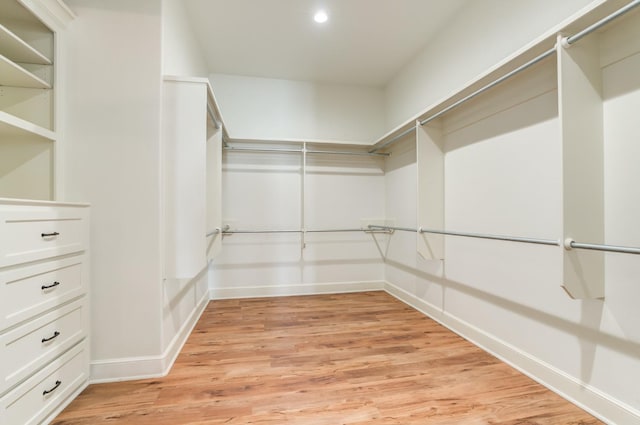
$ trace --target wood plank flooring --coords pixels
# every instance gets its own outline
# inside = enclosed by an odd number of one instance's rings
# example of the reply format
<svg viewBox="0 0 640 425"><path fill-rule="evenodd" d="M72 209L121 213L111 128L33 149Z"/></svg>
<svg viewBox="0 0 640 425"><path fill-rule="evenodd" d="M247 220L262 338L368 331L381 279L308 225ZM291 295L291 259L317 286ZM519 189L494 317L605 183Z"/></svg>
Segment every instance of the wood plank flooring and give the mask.
<svg viewBox="0 0 640 425"><path fill-rule="evenodd" d="M209 304L168 376L164 378L90 386L54 421L55 425L123 424L134 425L218 424L378 425L475 424L513 425L518 424L601 424L595 418L384 292L369 292L352 294L214 301Z"/></svg>

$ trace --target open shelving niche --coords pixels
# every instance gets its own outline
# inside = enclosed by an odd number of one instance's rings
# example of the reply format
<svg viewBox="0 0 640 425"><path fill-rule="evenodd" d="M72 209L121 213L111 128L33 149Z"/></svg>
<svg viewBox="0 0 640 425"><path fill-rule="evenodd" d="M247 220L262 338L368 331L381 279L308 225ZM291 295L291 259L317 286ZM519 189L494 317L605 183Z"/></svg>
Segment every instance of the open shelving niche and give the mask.
<svg viewBox="0 0 640 425"><path fill-rule="evenodd" d="M61 43L57 40L57 35L75 16L60 0L8 0L0 3L0 196L8 198L47 200L55 200L59 190L59 182L56 176L60 170L59 147L60 140L59 127L59 97L53 94L59 78L54 69Z"/></svg>

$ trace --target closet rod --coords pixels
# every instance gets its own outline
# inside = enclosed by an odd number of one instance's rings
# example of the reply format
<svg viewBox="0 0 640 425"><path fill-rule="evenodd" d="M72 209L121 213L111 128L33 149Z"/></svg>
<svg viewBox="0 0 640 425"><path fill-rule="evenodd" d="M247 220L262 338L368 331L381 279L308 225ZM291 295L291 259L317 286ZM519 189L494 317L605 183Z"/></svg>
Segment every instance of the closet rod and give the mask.
<svg viewBox="0 0 640 425"><path fill-rule="evenodd" d="M229 146L228 145L224 147L225 150L251 152L264 152L287 153L303 153L302 149L271 148L236 147ZM317 154L340 155L350 155L373 156L385 157L391 155L388 153L360 152L354 151L339 151L317 150L306 150L306 154Z"/></svg>
<svg viewBox="0 0 640 425"><path fill-rule="evenodd" d="M570 45L576 42L587 35L593 32L612 21L621 16L625 14L634 8L640 5L640 0L635 0L613 13L604 18L581 31L574 35L566 38L563 41L564 44Z"/></svg>
<svg viewBox="0 0 640 425"><path fill-rule="evenodd" d="M389 226L375 225L368 225L369 229L379 229L399 231L414 232L414 233L419 231L416 229L404 227Z"/></svg>
<svg viewBox="0 0 640 425"><path fill-rule="evenodd" d="M272 229L268 230L227 230L223 232L223 235L244 234L264 234L285 233L301 233L304 231L295 229L296 230L279 230Z"/></svg>
<svg viewBox="0 0 640 425"><path fill-rule="evenodd" d="M229 225L225 225L223 228L219 228L217 227L213 230L210 231L206 233L206 237L209 237L217 234L226 232L230 227Z"/></svg>
<svg viewBox="0 0 640 425"><path fill-rule="evenodd" d="M542 239L518 237L485 234L471 233L466 232L444 231L420 228L418 232L423 233L437 234L457 236L497 240L519 242L545 245L560 246L559 241L555 240Z"/></svg>
<svg viewBox="0 0 640 425"><path fill-rule="evenodd" d="M640 255L640 248L619 246L599 244L579 243L569 239L565 241L565 249L581 249L602 251L609 252L624 253Z"/></svg>
<svg viewBox="0 0 640 425"><path fill-rule="evenodd" d="M364 229L359 228L355 229L333 229L311 230L305 230L306 233L331 233L350 232L354 232L377 233L388 233L390 232L386 230L382 230Z"/></svg>
<svg viewBox="0 0 640 425"><path fill-rule="evenodd" d="M554 46L541 54L503 76L484 86L472 93L461 99L444 109L419 122L421 126L428 123L478 95L488 90L539 62L555 53L556 53L556 47Z"/></svg>
<svg viewBox="0 0 640 425"><path fill-rule="evenodd" d="M499 78L475 91L434 114L420 121L419 120L420 125L424 125L432 121L471 99L508 79L550 56L556 52L556 47L554 46L541 54ZM414 127L411 127L379 146L371 150L370 153L374 153L382 149L410 133L412 131L414 131Z"/></svg>
<svg viewBox="0 0 640 425"><path fill-rule="evenodd" d="M277 233L330 233L353 232L378 233L390 233L386 230L375 230L363 228L353 228L351 229L327 229L305 230L299 229L291 230L278 230L274 229L264 230L226 230L222 231L223 235L242 234L254 234Z"/></svg>
<svg viewBox="0 0 640 425"><path fill-rule="evenodd" d="M210 231L206 233L206 237L209 237L218 234L222 232L222 229L218 228L217 228L214 230Z"/></svg>

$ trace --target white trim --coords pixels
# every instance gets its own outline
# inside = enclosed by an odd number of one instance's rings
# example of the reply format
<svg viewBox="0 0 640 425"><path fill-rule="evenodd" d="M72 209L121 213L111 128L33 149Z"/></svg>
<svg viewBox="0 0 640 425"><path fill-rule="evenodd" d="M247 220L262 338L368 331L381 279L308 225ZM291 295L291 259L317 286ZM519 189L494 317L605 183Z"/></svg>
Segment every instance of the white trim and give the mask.
<svg viewBox="0 0 640 425"><path fill-rule="evenodd" d="M67 207L82 208L86 208L92 206L88 203L64 202L55 201L33 200L29 199L7 198L0 198L0 203L4 205L32 206L55 207Z"/></svg>
<svg viewBox="0 0 640 425"><path fill-rule="evenodd" d="M22 4L39 18L46 25L51 29L55 31L64 29L68 26L70 22L76 18L75 13L61 0L19 0Z"/></svg>
<svg viewBox="0 0 640 425"><path fill-rule="evenodd" d="M163 365L163 356L142 356L140 357L123 358L92 361L90 365L90 384L104 383L125 381L160 377L164 376L162 365Z"/></svg>
<svg viewBox="0 0 640 425"><path fill-rule="evenodd" d="M302 295L311 295L341 293L360 292L383 290L385 286L385 281L366 281L362 282L337 282L306 284L298 284L283 286L239 286L224 288L209 288L210 299L214 300L219 299L248 298L289 296Z"/></svg>
<svg viewBox="0 0 640 425"><path fill-rule="evenodd" d="M169 373L177 357L207 305L209 301L208 291L206 291L188 318L174 337L171 342L160 356L146 356L95 361L91 362L90 384L113 382L163 377Z"/></svg>
<svg viewBox="0 0 640 425"><path fill-rule="evenodd" d="M210 301L208 291L205 291L203 295L197 304L190 316L185 322L181 328L176 334L168 346L163 355L164 365L163 369L165 372L163 376L169 373L182 349L209 302Z"/></svg>
<svg viewBox="0 0 640 425"><path fill-rule="evenodd" d="M385 282L385 291L399 300L421 312L486 351L588 412L609 424L640 425L640 412L620 401L544 362L464 321L409 293L390 282Z"/></svg>

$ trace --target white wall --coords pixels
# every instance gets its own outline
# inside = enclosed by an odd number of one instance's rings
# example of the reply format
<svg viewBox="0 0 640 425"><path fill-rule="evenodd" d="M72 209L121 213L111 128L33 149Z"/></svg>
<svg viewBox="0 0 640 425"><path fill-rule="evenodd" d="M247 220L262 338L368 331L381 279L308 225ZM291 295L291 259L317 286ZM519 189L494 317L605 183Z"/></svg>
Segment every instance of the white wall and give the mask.
<svg viewBox="0 0 640 425"><path fill-rule="evenodd" d="M67 200L83 200L91 203L91 253L92 353L93 368L105 368L122 359L141 358L157 355L161 352L161 304L159 232L160 224L160 177L159 172L161 32L160 0L129 1L71 0L67 3L79 16L70 25L66 39L68 46L67 84L65 88L66 169L64 186Z"/></svg>
<svg viewBox="0 0 640 425"><path fill-rule="evenodd" d="M206 78L209 74L207 65L198 42L192 30L182 0L162 0L162 71L163 75L169 75L195 77L201 77Z"/></svg>
<svg viewBox="0 0 640 425"><path fill-rule="evenodd" d="M64 189L68 200L86 200L92 204L91 254L92 264L91 286L92 310L92 380L108 380L157 375L166 372L208 295L207 269L191 280L163 279L163 205L161 124L162 68L169 73L203 73L179 3L165 0L124 1L72 0L68 3L78 15L68 31L68 71L65 97L67 140Z"/></svg>
<svg viewBox="0 0 640 425"><path fill-rule="evenodd" d="M640 377L640 336L635 325L640 319L636 303L639 293L637 282L638 258L622 254L608 254L606 258L605 300L573 300L561 288L563 276L562 248L548 246L447 236L445 240L445 258L443 262L422 260L415 251L415 235L392 236L387 259L386 276L392 292L484 347L504 358L612 423L640 424L640 398L636 385ZM450 113L437 123L445 135L445 228L450 230L562 240L562 145L554 63L552 58ZM639 176L633 159L637 148L633 137L640 129L632 114L640 105L639 54L626 52L624 60L615 60L603 69L605 129L606 243L636 246L640 240L635 223L640 205L633 196ZM388 218L400 217L399 226L420 227L415 221L415 152L412 139L395 145L393 154L386 164L386 197Z"/></svg>
<svg viewBox="0 0 640 425"><path fill-rule="evenodd" d="M306 234L306 247L302 250L300 234L235 235L224 238L222 253L215 260L212 267L211 292L214 298L241 296L268 296L294 294L349 291L379 288L383 278L383 266L379 252L371 236L363 233ZM223 223L237 230L270 229L300 229L302 225L301 190L301 154L260 154L227 152L223 158ZM358 157L341 158L309 155L305 189L305 229L360 228L364 219L384 219L384 200L382 196L384 182L383 165L378 159Z"/></svg>
<svg viewBox="0 0 640 425"><path fill-rule="evenodd" d="M194 279L174 279L165 277L162 282L162 294L163 298L162 309L162 348L163 356L172 358L176 355L181 343L187 336L187 332L200 311L201 307L208 297L208 268L204 268ZM162 74L189 77L201 77L206 78L209 72L199 44L192 30L182 0L162 0Z"/></svg>
<svg viewBox="0 0 640 425"><path fill-rule="evenodd" d="M548 0L485 0L467 2L451 22L440 31L413 60L402 69L385 87L386 123L386 131L404 122L438 101L463 87L467 82L488 69L593 1L591 0L568 0L564 1Z"/></svg>
<svg viewBox="0 0 640 425"><path fill-rule="evenodd" d="M640 127L636 112L640 106L640 15L636 15L611 30L606 44L602 43L602 56L618 53L602 70L603 86L603 97L605 177L605 243L626 246L640 246L640 227L636 224L640 213L640 200L637 195L637 184L640 180L640 171L636 163L640 153L638 142ZM610 338L608 342L597 347L594 353L596 364L601 366L593 370L593 378L606 393L615 394L640 412L640 392L637 384L640 380L640 330L637 325L640 321L636 302L640 297L640 286L638 280L640 269L640 260L637 255L606 254L605 259L605 293L606 301L601 309L601 326Z"/></svg>
<svg viewBox="0 0 640 425"><path fill-rule="evenodd" d="M363 86L356 86L237 76L218 74L211 74L209 77L221 109L231 137L242 139L308 139L370 143L382 134L385 120L384 109L384 97L381 89Z"/></svg>

